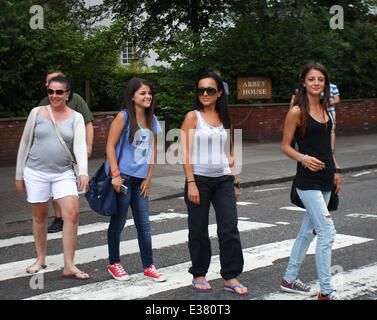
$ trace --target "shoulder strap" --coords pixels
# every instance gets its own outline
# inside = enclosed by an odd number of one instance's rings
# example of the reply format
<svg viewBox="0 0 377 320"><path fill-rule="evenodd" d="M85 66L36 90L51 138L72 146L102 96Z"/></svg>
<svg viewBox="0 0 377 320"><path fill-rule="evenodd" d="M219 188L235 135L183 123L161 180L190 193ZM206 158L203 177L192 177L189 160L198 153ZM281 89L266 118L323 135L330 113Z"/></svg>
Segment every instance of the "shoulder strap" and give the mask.
<svg viewBox="0 0 377 320"><path fill-rule="evenodd" d="M61 135L56 124L56 122L51 109L50 105L47 105L48 113L49 111L50 116L55 128L55 130L59 140L63 146L68 155L72 162L76 164L76 162L75 158L69 149Z"/></svg>
<svg viewBox="0 0 377 320"><path fill-rule="evenodd" d="M201 128L203 125L202 126L203 121L202 114L201 116L200 110L194 110L195 114L197 118L197 122L199 122Z"/></svg>
<svg viewBox="0 0 377 320"><path fill-rule="evenodd" d="M119 163L121 156L123 152L123 148L124 142L127 138L127 128L129 125L128 112L126 109L125 112L121 111L123 114L123 116L127 116L127 120L125 122L124 128L121 134L120 139L121 139L120 144L119 153L117 156L117 161L119 166ZM106 157L106 151L105 153L105 159ZM123 132L123 136L122 138L122 134Z"/></svg>

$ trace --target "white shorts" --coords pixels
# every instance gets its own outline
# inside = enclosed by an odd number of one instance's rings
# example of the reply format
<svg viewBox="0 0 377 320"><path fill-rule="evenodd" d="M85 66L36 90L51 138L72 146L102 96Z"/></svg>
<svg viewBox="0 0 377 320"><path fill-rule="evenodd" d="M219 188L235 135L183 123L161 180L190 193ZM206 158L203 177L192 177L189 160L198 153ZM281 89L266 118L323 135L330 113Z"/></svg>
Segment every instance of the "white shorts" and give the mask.
<svg viewBox="0 0 377 320"><path fill-rule="evenodd" d="M77 186L76 177L73 170L70 169L62 173L56 173L46 172L25 167L24 174L24 178L27 194L27 201L31 203L47 202L52 194L54 200L68 196L72 195L74 196L78 196L78 190Z"/></svg>

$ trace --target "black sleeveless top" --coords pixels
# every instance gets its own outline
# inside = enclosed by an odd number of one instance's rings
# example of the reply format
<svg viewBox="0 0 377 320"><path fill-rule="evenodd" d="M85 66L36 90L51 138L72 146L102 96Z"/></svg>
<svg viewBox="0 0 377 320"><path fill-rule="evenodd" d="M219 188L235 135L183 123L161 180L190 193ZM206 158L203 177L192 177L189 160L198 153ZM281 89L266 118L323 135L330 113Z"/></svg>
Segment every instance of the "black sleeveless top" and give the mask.
<svg viewBox="0 0 377 320"><path fill-rule="evenodd" d="M307 121L307 126L305 135L301 137L301 127L297 128L294 135L298 145L299 152L316 158L325 163L325 168L319 171L314 172L302 166L301 162L297 162L296 187L302 190L312 190L331 191L333 187L334 183L335 164L333 158L331 143L331 131L333 125L330 116L327 124L318 122L309 115Z"/></svg>

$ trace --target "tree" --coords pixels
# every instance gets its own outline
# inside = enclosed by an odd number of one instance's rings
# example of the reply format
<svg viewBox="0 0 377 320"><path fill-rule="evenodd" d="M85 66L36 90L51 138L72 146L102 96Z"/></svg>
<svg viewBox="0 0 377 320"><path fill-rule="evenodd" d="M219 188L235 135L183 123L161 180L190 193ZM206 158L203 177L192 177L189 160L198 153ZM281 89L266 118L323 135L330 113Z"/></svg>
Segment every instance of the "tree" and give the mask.
<svg viewBox="0 0 377 320"><path fill-rule="evenodd" d="M272 101L288 101L291 94L292 87L296 85L298 72L303 65L312 60L321 62L328 68L333 82L338 84L342 98L376 97L376 85L372 74L377 62L377 27L368 21L368 6L377 1L343 1L347 7L345 11L344 30L334 30L329 27L329 22L332 16L329 11L332 4L327 1L270 0L262 18L256 14L238 17L235 21L235 26L227 31L225 37L217 45L217 51L222 53L214 57L218 64L223 66L224 75L234 80L229 82L233 93L232 101L236 102L235 78L242 76L253 75L266 76L272 78L273 90ZM362 67L368 65L368 68Z"/></svg>
<svg viewBox="0 0 377 320"><path fill-rule="evenodd" d="M148 0L130 0L126 1L118 0L104 0L104 5L107 10L111 10L113 15L113 20L123 20L127 21L125 33L131 38L136 40L138 46L141 52L145 53L153 47L155 41L159 41L164 47L171 47L176 45L176 38L183 30L187 28L197 35L198 35L211 24L211 19L215 16L221 15L225 21L228 14L245 3L255 2L255 0L248 1L232 0L210 0L206 1L200 0L164 0L160 1Z"/></svg>
<svg viewBox="0 0 377 320"><path fill-rule="evenodd" d="M31 108L36 105L39 100L45 96L44 80L47 72L53 69L60 69L76 83L75 90L82 94L81 84L87 79L91 80L92 95L90 100L95 103L98 98L98 91L102 90L104 74L110 73L117 64L119 52L122 42L119 36L122 24L117 23L110 27L102 27L94 29L88 33L73 20L67 20L71 13L60 6L58 11L53 10L55 1L47 1L43 8L44 28L33 30L29 25L29 21L32 15L28 12L33 4L41 3L40 1L14 0L5 2L0 8L0 44L0 116L9 116L26 115ZM73 12L74 17L79 16L80 12Z"/></svg>
<svg viewBox="0 0 377 320"><path fill-rule="evenodd" d="M344 30L332 30L329 25L331 17L328 6L318 6L318 1L278 0L269 0L267 8L258 2L243 3L244 7L238 6L237 10L243 10L243 14L232 15L233 24L227 25L222 24L221 16L213 16L210 25L202 29L200 36L188 28L175 37L175 46L167 46L157 41L154 46L161 60L170 64L169 68L161 67L157 68L160 74L159 81L158 104L171 108L175 125L179 126L186 112L193 106L195 81L201 72L220 68L223 76L230 86L230 103L237 103L236 79L240 76L264 76L272 78L272 102L289 101L293 87L297 85L299 69L311 60L322 62L330 72L332 81L339 86L343 98L377 97L374 71L377 63L377 26L369 22L364 6L350 7L355 14L353 19L345 20ZM192 45L199 42L198 46Z"/></svg>
<svg viewBox="0 0 377 320"><path fill-rule="evenodd" d="M31 2L42 6L48 8L57 13L57 20L60 22L64 22L69 25L75 25L75 27L80 29L83 31L88 31L92 30L95 22L100 21L103 17L104 13L101 5L91 5L90 7L86 7L86 0L41 0L35 1L31 1Z"/></svg>

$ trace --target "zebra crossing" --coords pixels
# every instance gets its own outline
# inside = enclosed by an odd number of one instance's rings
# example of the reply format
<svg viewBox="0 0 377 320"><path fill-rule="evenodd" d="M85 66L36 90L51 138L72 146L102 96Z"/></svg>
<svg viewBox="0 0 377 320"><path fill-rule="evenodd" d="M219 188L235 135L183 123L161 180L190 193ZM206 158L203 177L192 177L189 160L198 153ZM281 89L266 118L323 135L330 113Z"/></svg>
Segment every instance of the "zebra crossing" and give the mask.
<svg viewBox="0 0 377 320"><path fill-rule="evenodd" d="M192 277L188 272L191 262L188 260L158 268L169 280L158 284L144 277L142 272L130 274L131 280L127 282L119 282L109 278L102 281L96 281L88 283L78 281L74 286L45 292L41 294L36 290L32 290L26 300L109 300L118 299L122 300L143 299L155 295L190 286ZM293 237L272 242L257 244L249 243L243 245L244 263L244 273L251 273L256 270L270 267L280 259L285 259L289 258L294 241ZM334 282L339 282L342 287L342 299L354 299L366 293L376 298L377 286L377 262L348 271L338 270L334 277ZM188 230L181 227L186 225L187 214L169 211L156 214L150 216L151 225L163 224L164 226L171 225L179 230L170 230L160 233L152 233L153 250L173 250L178 246L187 246ZM47 268L39 274L31 276L25 272L25 268L36 260L34 256L25 257L15 261L0 263L0 289L3 282L11 287L13 281L22 280L29 281L33 277L45 275L62 269L63 259L62 253L47 255L46 260ZM76 250L75 263L85 270L85 265L92 263L102 263L101 271L106 272L106 266L102 262L108 258L108 251L106 239L102 239L102 243ZM287 227L291 223L284 221L278 221L274 223L262 221L251 221L251 218L240 215L238 225L241 234L259 231L274 233L281 228ZM357 245L366 244L376 239L340 233L336 235L333 247L334 251ZM33 246L33 235L0 239L0 253L18 246ZM96 235L107 230L108 222L98 222L80 226L78 234L80 243L81 237L90 236L100 239ZM276 291L258 297L252 296L247 299L268 300L275 300L314 299L306 297L289 294ZM121 256L128 256L139 252L137 237L120 242ZM220 259L218 255L213 255L210 268L206 278L210 281L220 279ZM217 239L216 224L209 224L209 234L211 239ZM62 238L61 233L48 234L48 243ZM244 207L258 205L254 202L239 201L238 205ZM280 210L301 213L296 211L298 207L281 207ZM309 249L308 254L312 256L315 252L315 239ZM134 226L133 220L129 219L125 228L130 228ZM318 287L318 282L314 282L310 284Z"/></svg>
<svg viewBox="0 0 377 320"><path fill-rule="evenodd" d="M144 279L142 273L135 275L133 280L125 285L111 280L101 284L91 284L50 293L34 297L33 299L72 299L76 300L95 299L136 299L145 298L151 295L185 286L191 282L191 275L184 271L190 267L191 263L188 262L160 269L161 272L169 277L167 282L157 286L156 284ZM291 239L283 241L244 249L243 252L245 261L244 268L244 273L258 268L262 268L271 265L275 260L289 257L291 249L293 245L294 239ZM334 245L334 249L342 248L350 245L364 243L373 239L342 235L337 235ZM220 268L220 263L219 256L217 255L211 258L211 265L208 273L206 277L208 281L220 278L218 271ZM313 242L309 250L309 254L313 254L315 250L315 245ZM129 286L133 290L127 290Z"/></svg>

